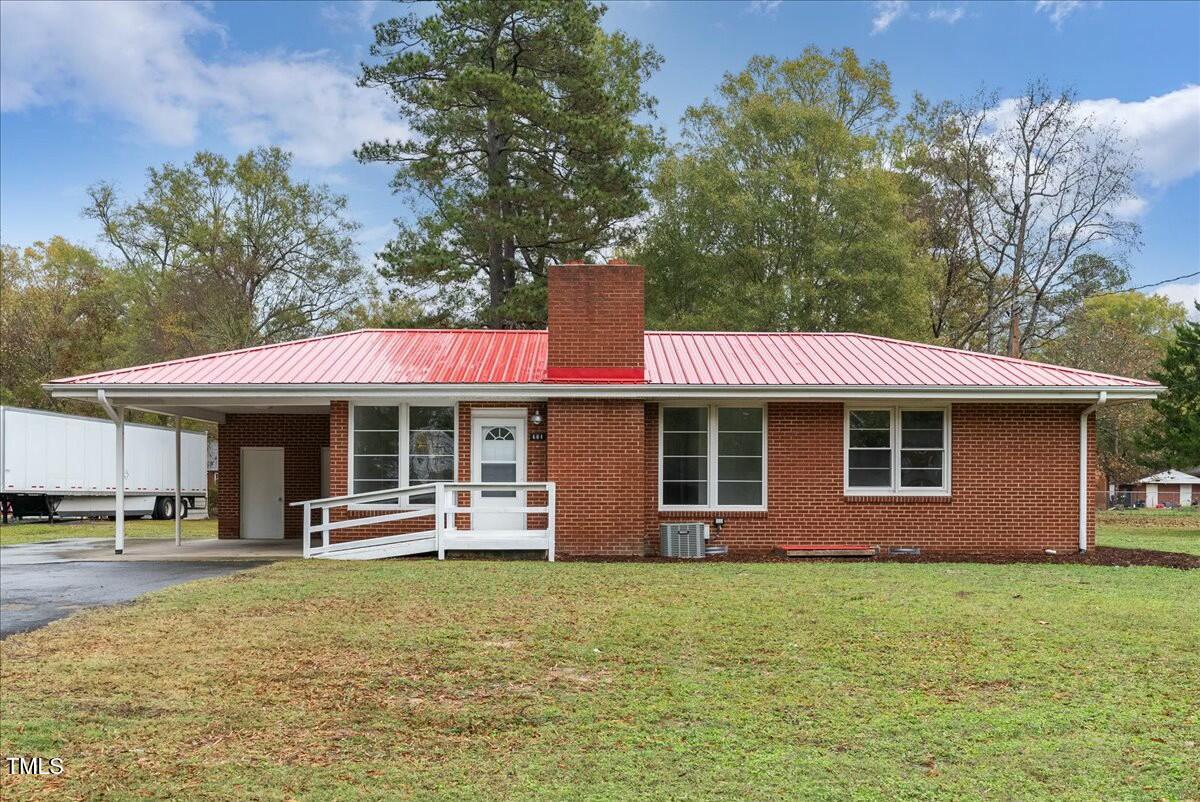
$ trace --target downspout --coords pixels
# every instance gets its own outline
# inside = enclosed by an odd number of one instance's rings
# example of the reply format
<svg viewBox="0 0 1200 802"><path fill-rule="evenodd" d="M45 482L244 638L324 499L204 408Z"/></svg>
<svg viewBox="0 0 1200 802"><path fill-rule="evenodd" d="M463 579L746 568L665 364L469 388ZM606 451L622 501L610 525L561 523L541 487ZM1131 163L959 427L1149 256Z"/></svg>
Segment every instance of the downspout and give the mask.
<svg viewBox="0 0 1200 802"><path fill-rule="evenodd" d="M1107 403L1107 392L1102 391L1099 395L1097 402L1086 408L1080 415L1079 489L1079 524L1078 539L1080 553L1087 551L1088 491L1089 487L1088 474L1088 418L1095 411Z"/></svg>

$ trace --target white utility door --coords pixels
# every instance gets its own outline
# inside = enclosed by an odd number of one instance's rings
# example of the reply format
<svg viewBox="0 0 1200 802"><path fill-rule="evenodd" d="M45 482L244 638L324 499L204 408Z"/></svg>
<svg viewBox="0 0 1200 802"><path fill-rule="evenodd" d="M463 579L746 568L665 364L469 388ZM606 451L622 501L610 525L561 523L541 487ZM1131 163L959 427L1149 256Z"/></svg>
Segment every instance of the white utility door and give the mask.
<svg viewBox="0 0 1200 802"><path fill-rule="evenodd" d="M1150 483L1145 486L1146 490L1145 507L1152 509L1157 507L1158 503L1158 485L1155 483Z"/></svg>
<svg viewBox="0 0 1200 802"><path fill-rule="evenodd" d="M472 439L472 482L524 482L526 477L525 416L502 417L486 416L473 420ZM524 513L490 511L499 507L525 507L525 491L475 491L472 500L472 529L497 530L522 530L526 528L526 517Z"/></svg>
<svg viewBox="0 0 1200 802"><path fill-rule="evenodd" d="M280 448L243 447L241 451L240 510L241 538L246 539L280 539L284 537L284 450Z"/></svg>
<svg viewBox="0 0 1200 802"><path fill-rule="evenodd" d="M1193 496L1193 486L1189 484L1180 485L1179 494L1179 500L1180 506L1189 506L1192 504Z"/></svg>

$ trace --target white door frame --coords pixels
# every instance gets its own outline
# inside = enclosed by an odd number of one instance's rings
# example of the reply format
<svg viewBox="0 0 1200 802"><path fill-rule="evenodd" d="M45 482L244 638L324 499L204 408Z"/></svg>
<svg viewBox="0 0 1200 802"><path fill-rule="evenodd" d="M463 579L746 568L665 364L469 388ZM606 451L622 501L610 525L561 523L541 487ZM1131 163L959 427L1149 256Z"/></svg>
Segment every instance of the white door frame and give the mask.
<svg viewBox="0 0 1200 802"><path fill-rule="evenodd" d="M240 462L239 467L239 511L240 515L239 526L239 537L243 539L283 539L285 535L284 512L284 495L286 478L285 467L286 455L283 447L241 447L239 455ZM278 534L263 535L261 531L257 533L248 533L247 524L248 517L247 512L247 473L245 469L245 457L247 452L274 452L279 454L279 464L280 468L279 483L281 493L278 499Z"/></svg>
<svg viewBox="0 0 1200 802"><path fill-rule="evenodd" d="M527 437L526 410L522 408L487 408L472 410L471 429L471 482L481 482L481 434L484 426L509 425L515 427L516 482L524 482L527 478ZM480 491L473 491L471 502L472 510L479 510L479 514L472 512L471 529L518 529L523 530L527 528L527 517L524 513L504 514L505 523L489 525L485 511L490 504L508 506L526 506L526 491L517 491L516 498L490 499L482 496Z"/></svg>

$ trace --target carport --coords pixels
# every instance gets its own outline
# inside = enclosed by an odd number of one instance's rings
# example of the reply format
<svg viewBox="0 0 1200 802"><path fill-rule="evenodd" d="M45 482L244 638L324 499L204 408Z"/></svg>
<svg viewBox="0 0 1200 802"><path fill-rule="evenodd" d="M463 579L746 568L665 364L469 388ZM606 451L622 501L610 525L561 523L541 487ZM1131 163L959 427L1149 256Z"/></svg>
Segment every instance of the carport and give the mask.
<svg viewBox="0 0 1200 802"><path fill-rule="evenodd" d="M130 410L169 417L173 421L175 432L174 444L175 490L174 541L180 553L187 553L192 545L182 537L182 506L179 502L182 483L182 421L186 419L219 425L226 436L221 439L247 447L234 449L235 459L238 452L259 452L273 449L256 447L276 444L245 441L238 437L243 432L237 421L263 420L264 416L283 422L279 428L291 431L297 421L307 420L310 430L315 423L323 435L327 436L328 398L307 397L298 398L285 392L229 387L175 386L168 388L148 384L140 385L103 382L103 387L85 383L54 382L42 386L52 398L96 403L114 423L115 450L115 513L113 550L117 556L126 553L126 493L131 492L125 470L127 421ZM240 536L237 527L239 512L236 501L239 494L237 486L224 503L235 502L235 507L223 509L219 539L214 548L226 546ZM300 550L300 542L292 532L300 524L291 517L300 513L286 510L290 522L285 544L278 547L280 551ZM240 466L226 461L223 450L221 480L223 489L228 478L236 483ZM321 456L318 452L304 469L320 475L323 469L317 461ZM311 490L305 487L301 500L319 497L315 481ZM288 471L292 468L293 455L289 450ZM254 521L245 524L254 529ZM288 493L296 490L289 484ZM139 543L138 551L145 551Z"/></svg>

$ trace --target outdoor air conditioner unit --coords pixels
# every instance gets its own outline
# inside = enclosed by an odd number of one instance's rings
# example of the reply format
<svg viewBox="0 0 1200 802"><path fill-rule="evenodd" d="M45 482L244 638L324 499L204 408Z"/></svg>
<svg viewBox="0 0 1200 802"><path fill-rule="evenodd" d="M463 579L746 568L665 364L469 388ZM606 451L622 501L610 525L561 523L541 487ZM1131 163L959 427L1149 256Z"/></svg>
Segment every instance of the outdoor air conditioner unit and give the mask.
<svg viewBox="0 0 1200 802"><path fill-rule="evenodd" d="M706 523L665 523L660 525L661 548L660 552L661 556L679 558L703 558L705 554L705 542L708 538L709 528Z"/></svg>

